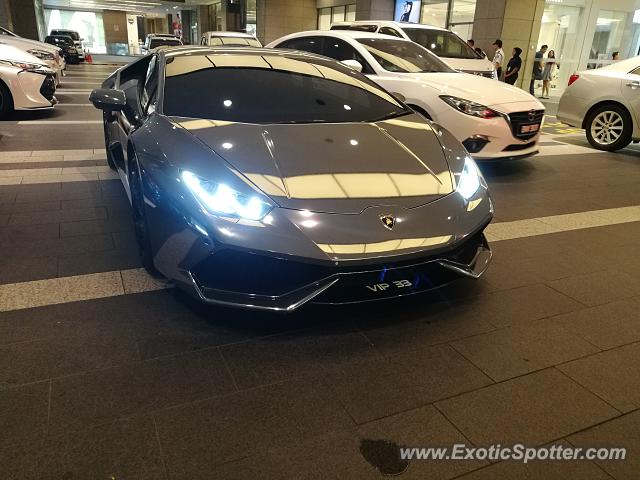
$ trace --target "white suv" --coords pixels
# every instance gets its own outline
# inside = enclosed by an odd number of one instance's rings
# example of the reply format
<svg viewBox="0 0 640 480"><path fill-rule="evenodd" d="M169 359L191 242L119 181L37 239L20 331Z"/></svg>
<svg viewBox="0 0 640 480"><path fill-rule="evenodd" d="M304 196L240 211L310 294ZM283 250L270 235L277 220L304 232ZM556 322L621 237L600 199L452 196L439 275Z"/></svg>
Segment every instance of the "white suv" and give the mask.
<svg viewBox="0 0 640 480"><path fill-rule="evenodd" d="M496 73L493 64L485 57L479 54L454 32L435 26L404 22L367 20L363 21L345 22L333 24L330 30L356 30L393 36L410 40L428 49L442 59L454 69L467 73L483 76L489 78L496 78Z"/></svg>
<svg viewBox="0 0 640 480"><path fill-rule="evenodd" d="M201 38L200 44L204 46L239 46L262 47L262 44L253 35L243 32L221 31L210 31L204 33Z"/></svg>

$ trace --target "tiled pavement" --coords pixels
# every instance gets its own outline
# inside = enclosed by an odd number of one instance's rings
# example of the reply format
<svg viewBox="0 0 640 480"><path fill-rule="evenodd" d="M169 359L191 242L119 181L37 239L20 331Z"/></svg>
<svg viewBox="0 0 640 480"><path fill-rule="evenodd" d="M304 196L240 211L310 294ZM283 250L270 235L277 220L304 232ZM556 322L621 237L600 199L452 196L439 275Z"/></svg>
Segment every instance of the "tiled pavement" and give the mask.
<svg viewBox="0 0 640 480"><path fill-rule="evenodd" d="M14 121L0 126L0 246L0 359L0 479L133 480L382 478L375 467L385 452L372 447L386 441L409 446L450 446L454 443L601 446L626 446L629 450L626 462L536 462L528 464L461 461L411 462L400 478L441 479L640 479L640 224L638 220L640 155L632 149L620 154L593 153L576 137L545 137L541 156L518 164L483 166L496 204L496 223L493 227L495 259L487 275L477 282L463 281L439 292L381 304L335 308L310 306L287 316L202 307L175 290L161 289L140 272L125 192L115 179L64 177L64 168L104 167L99 126L86 125L87 138L66 135L61 143L59 132L70 128L53 125L37 137ZM66 108L63 99L55 118L62 120L97 116L89 107ZM37 183L2 184L2 178L41 177ZM88 66L74 69L71 78L108 69ZM72 94L65 103L86 101L86 96ZM43 177L26 171L46 168Z"/></svg>

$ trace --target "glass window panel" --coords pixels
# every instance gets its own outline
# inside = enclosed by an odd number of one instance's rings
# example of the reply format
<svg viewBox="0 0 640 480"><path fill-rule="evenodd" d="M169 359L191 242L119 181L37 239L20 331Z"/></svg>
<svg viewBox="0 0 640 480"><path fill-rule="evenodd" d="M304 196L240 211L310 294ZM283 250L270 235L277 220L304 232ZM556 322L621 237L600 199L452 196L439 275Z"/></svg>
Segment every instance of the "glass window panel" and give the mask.
<svg viewBox="0 0 640 480"><path fill-rule="evenodd" d="M345 19L345 14L346 10L345 6L339 6L337 7L333 7L332 12L332 22L343 22Z"/></svg>
<svg viewBox="0 0 640 480"><path fill-rule="evenodd" d="M322 8L318 10L318 30L329 30L331 23L331 8Z"/></svg>
<svg viewBox="0 0 640 480"><path fill-rule="evenodd" d="M346 6L345 22L346 21L355 21L356 19L356 4L351 4Z"/></svg>
<svg viewBox="0 0 640 480"><path fill-rule="evenodd" d="M424 0L422 6L420 23L442 27L446 27L446 23L448 6L448 2L440 0Z"/></svg>
<svg viewBox="0 0 640 480"><path fill-rule="evenodd" d="M450 23L458 23L473 22L475 16L476 0L453 0L453 2L450 19Z"/></svg>

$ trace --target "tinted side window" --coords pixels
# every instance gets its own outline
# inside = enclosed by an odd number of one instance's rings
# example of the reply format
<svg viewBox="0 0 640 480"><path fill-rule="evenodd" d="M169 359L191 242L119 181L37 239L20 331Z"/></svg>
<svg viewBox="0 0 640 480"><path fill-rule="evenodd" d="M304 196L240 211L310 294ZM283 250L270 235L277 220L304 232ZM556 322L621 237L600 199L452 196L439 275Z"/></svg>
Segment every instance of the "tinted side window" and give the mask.
<svg viewBox="0 0 640 480"><path fill-rule="evenodd" d="M141 100L141 104L143 111L149 114L155 111L155 101L157 97L158 79L158 64L157 57L153 56L148 68L144 86L142 90Z"/></svg>
<svg viewBox="0 0 640 480"><path fill-rule="evenodd" d="M321 54L322 46L322 39L318 37L305 37L301 38L297 38L286 41L278 45L278 48L284 48L304 51L312 53Z"/></svg>
<svg viewBox="0 0 640 480"><path fill-rule="evenodd" d="M363 67L362 73L373 73L373 71L364 58L353 47L343 40L335 38L325 37L323 48L321 54L339 61L350 60L357 60Z"/></svg>
<svg viewBox="0 0 640 480"><path fill-rule="evenodd" d="M379 31L378 33L382 34L389 35L401 38L403 38L401 34L394 29L389 27L382 27Z"/></svg>

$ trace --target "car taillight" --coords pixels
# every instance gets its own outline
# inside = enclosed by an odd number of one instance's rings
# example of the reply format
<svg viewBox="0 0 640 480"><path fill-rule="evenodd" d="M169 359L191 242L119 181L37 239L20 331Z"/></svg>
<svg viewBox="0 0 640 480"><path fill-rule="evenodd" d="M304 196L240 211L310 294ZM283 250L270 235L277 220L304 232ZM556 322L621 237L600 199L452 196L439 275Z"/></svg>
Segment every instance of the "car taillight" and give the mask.
<svg viewBox="0 0 640 480"><path fill-rule="evenodd" d="M574 73L569 78L568 82L568 86L570 86L576 81L580 78L578 74Z"/></svg>

